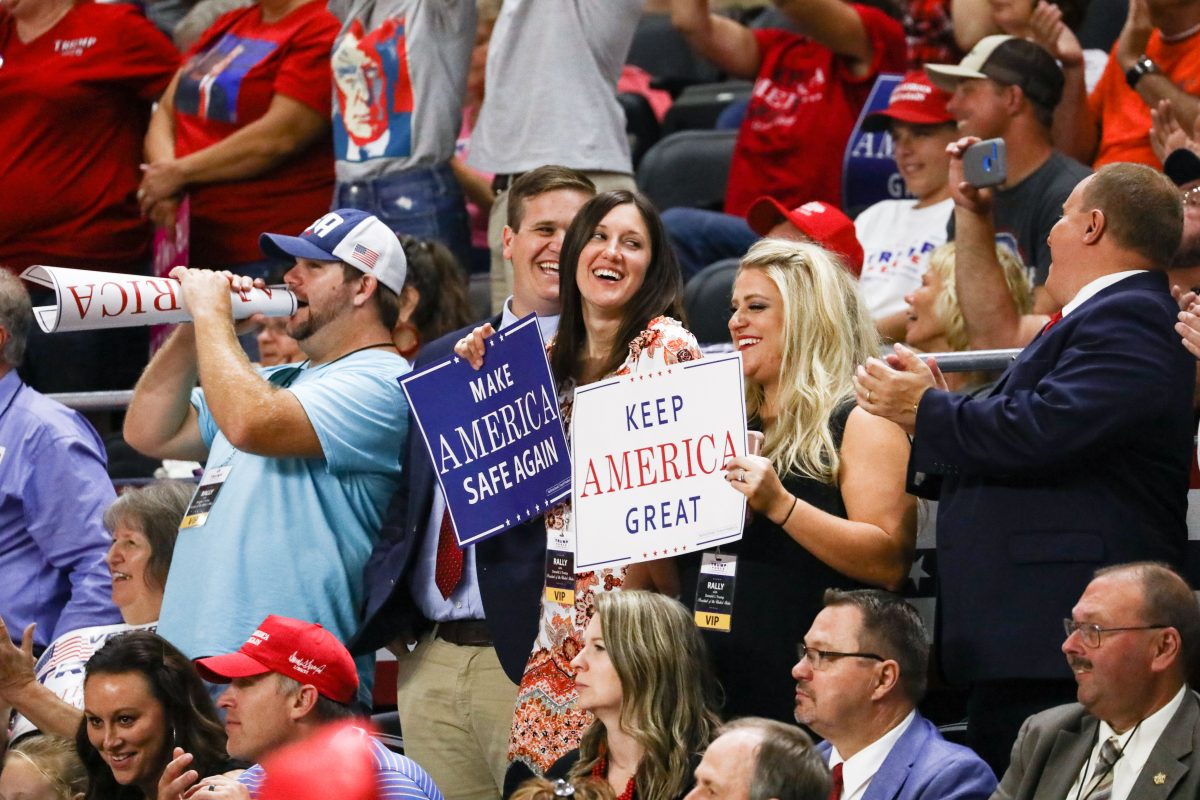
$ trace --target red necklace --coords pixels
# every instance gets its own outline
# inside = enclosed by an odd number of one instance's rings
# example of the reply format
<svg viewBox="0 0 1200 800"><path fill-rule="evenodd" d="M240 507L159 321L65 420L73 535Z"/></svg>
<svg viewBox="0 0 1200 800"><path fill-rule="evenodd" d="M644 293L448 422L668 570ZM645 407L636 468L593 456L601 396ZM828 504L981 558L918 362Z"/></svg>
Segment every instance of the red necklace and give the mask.
<svg viewBox="0 0 1200 800"><path fill-rule="evenodd" d="M601 755L591 771L591 778L602 781L607 780L607 759L605 755ZM635 796L636 784L635 780L637 776L631 776L624 790L617 798L617 800L633 800Z"/></svg>

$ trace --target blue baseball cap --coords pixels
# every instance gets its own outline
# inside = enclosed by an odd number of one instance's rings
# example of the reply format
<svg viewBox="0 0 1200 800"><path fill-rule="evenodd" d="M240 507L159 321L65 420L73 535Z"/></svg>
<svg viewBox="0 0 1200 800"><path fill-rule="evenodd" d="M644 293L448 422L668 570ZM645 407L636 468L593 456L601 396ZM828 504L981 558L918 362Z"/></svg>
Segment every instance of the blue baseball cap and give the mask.
<svg viewBox="0 0 1200 800"><path fill-rule="evenodd" d="M403 248L395 234L375 216L359 209L340 209L330 212L315 221L298 237L269 233L260 234L259 247L266 256L279 259L302 258L323 261L341 261L375 277L381 283L399 294L403 290L407 268L407 263Z"/></svg>

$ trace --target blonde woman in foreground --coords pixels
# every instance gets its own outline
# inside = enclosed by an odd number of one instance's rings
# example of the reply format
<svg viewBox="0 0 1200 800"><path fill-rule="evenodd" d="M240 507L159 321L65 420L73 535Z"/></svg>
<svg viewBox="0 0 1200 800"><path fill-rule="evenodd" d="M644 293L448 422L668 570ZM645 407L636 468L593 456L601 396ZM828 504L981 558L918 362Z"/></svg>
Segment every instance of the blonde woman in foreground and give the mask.
<svg viewBox="0 0 1200 800"><path fill-rule="evenodd" d="M734 344L742 355L750 424L765 434L761 455L732 459L725 468L731 487L745 495L753 512L741 541L721 549L738 555L731 632L705 634L726 698L724 717L760 716L791 723L795 696L790 670L796 659L795 648L821 608L825 588L901 587L908 576L915 545L916 501L905 492L905 468L909 452L908 439L898 426L856 409L851 379L856 364L881 351L877 331L858 294L856 282L833 254L815 244L766 239L755 244L743 259L734 285L729 326ZM685 599L694 598L699 555L684 559L682 570Z"/></svg>

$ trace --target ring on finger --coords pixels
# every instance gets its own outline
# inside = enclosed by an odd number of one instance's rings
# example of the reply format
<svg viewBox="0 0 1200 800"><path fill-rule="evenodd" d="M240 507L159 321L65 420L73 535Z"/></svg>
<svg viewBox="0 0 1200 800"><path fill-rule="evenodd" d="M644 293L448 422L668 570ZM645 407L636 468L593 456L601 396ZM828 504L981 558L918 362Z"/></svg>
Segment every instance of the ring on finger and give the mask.
<svg viewBox="0 0 1200 800"><path fill-rule="evenodd" d="M867 400L868 404L873 402L873 392L870 390L868 390Z"/></svg>
<svg viewBox="0 0 1200 800"><path fill-rule="evenodd" d="M745 478L746 474L745 469L741 469L739 475L739 479L738 477L739 482L745 482Z"/></svg>

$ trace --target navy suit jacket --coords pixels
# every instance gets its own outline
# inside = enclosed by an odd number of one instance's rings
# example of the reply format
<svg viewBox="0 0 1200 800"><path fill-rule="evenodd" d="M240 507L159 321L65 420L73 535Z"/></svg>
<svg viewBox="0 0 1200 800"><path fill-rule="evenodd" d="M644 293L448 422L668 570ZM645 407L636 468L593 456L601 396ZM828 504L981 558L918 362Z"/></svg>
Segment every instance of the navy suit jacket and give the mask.
<svg viewBox="0 0 1200 800"><path fill-rule="evenodd" d="M349 647L354 654L371 652L400 636L414 636L431 627L412 599L410 581L430 515L437 480L422 437L415 424L410 427L407 448L406 479L393 497L385 516L380 538L365 567L366 598L365 621ZM475 544L476 570L487 623L502 667L513 682L519 684L532 648L540 617L540 599L544 582L545 534L544 520L538 517L514 529ZM452 353L455 341L475 326L471 326L447 335L423 347L413 367L417 370ZM499 329L500 317L488 321Z"/></svg>
<svg viewBox="0 0 1200 800"><path fill-rule="evenodd" d="M969 748L946 741L932 723L917 713L912 723L896 743L867 787L863 800L986 800L997 787L997 779L985 762ZM817 748L828 763L831 746L829 742L821 742Z"/></svg>
<svg viewBox="0 0 1200 800"><path fill-rule="evenodd" d="M943 667L951 679L966 682L1009 679L1070 679L1061 651L1063 623L1094 572L1100 566L1139 560L1158 560L1181 566L1187 538L1185 517L1193 432L1191 407L1196 361L1182 348L1173 327L1178 312L1163 272L1147 272L1126 278L1096 294L1028 345L987 398L975 399L939 391L928 391L920 401L909 465L910 492L939 500L937 531L939 594L937 631Z"/></svg>

